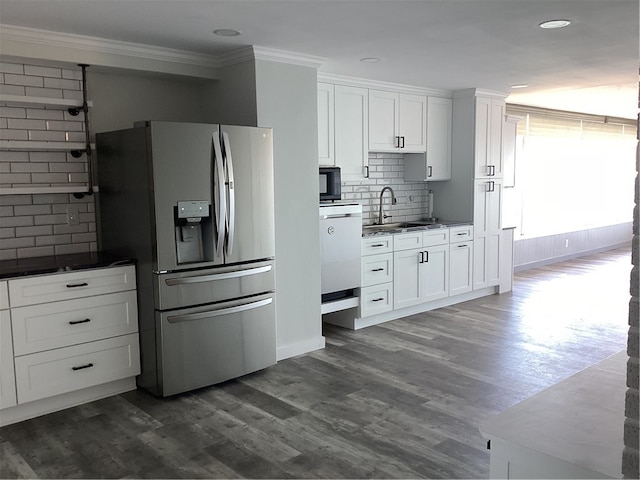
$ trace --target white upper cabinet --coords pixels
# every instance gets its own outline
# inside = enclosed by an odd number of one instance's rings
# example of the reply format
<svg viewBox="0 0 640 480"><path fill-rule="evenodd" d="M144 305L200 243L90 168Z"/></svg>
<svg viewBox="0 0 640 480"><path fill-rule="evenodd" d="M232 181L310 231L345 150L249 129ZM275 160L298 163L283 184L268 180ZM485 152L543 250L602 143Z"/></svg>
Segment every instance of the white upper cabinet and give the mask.
<svg viewBox="0 0 640 480"><path fill-rule="evenodd" d="M335 166L334 143L334 85L325 83L318 83L317 101L318 117L318 155L319 165L324 166Z"/></svg>
<svg viewBox="0 0 640 480"><path fill-rule="evenodd" d="M426 145L426 154L405 154L405 181L439 181L451 179L451 157L452 135L452 100L448 98L428 97L427 102Z"/></svg>
<svg viewBox="0 0 640 480"><path fill-rule="evenodd" d="M410 153L408 152L426 152L427 97L423 95L415 95L369 89L369 151Z"/></svg>
<svg viewBox="0 0 640 480"><path fill-rule="evenodd" d="M368 176L368 90L364 88L339 85L335 85L334 95L335 115L335 164L340 167L343 180L358 179Z"/></svg>
<svg viewBox="0 0 640 480"><path fill-rule="evenodd" d="M360 179L368 175L367 169L368 163L368 90L364 88L324 83L320 82L318 86L318 158L320 166L341 166L342 178L347 180Z"/></svg>
<svg viewBox="0 0 640 480"><path fill-rule="evenodd" d="M501 178L503 174L503 125L505 113L505 104L504 100L492 98L477 97L475 108L475 178L497 177Z"/></svg>

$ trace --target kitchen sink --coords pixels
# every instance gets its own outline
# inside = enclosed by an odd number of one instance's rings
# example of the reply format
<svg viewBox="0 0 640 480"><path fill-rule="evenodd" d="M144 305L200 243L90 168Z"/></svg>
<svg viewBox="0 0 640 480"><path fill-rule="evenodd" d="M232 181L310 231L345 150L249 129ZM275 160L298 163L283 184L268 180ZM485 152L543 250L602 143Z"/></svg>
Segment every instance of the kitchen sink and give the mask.
<svg viewBox="0 0 640 480"><path fill-rule="evenodd" d="M437 222L427 222L422 221L418 222L405 222L389 223L381 225L373 225L363 226L363 235L370 235L388 233L396 233L406 231L423 229L444 228L445 225Z"/></svg>

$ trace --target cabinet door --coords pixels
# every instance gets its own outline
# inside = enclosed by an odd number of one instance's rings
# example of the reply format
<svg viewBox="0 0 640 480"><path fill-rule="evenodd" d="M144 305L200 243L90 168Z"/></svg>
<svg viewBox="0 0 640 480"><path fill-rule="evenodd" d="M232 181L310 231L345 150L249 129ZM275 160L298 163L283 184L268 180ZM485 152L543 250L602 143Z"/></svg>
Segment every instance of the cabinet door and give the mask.
<svg viewBox="0 0 640 480"><path fill-rule="evenodd" d="M482 178L489 175L490 155L490 143L489 139L490 135L491 113L492 113L491 104L491 99L478 97L475 103L475 178Z"/></svg>
<svg viewBox="0 0 640 480"><path fill-rule="evenodd" d="M422 249L413 249L394 253L394 309L412 306L423 302L421 294L422 270L421 265L422 253Z"/></svg>
<svg viewBox="0 0 640 480"><path fill-rule="evenodd" d="M449 244L430 247L424 250L422 259L421 270L422 281L421 282L421 293L422 301L426 302L449 296Z"/></svg>
<svg viewBox="0 0 640 480"><path fill-rule="evenodd" d="M473 285L474 289L497 285L500 279L501 219L502 183L501 179L493 180L479 180L475 182L474 211L474 266L473 270L474 280Z"/></svg>
<svg viewBox="0 0 640 480"><path fill-rule="evenodd" d="M334 133L335 129L334 122L334 85L323 83L318 83L317 101L318 117L318 157L319 165L328 166L335 166L334 147Z"/></svg>
<svg viewBox="0 0 640 480"><path fill-rule="evenodd" d="M335 120L335 157L336 165L340 166L343 179L360 179L366 176L366 168L368 164L368 90L364 88L351 87L336 85L334 90Z"/></svg>
<svg viewBox="0 0 640 480"><path fill-rule="evenodd" d="M369 90L369 151L398 151L398 138L399 134L397 130L399 106L399 94L391 92L373 90Z"/></svg>
<svg viewBox="0 0 640 480"><path fill-rule="evenodd" d="M503 147L502 143L505 108L505 102L502 100L477 97L475 107L475 178L494 177L502 177L503 173Z"/></svg>
<svg viewBox="0 0 640 480"><path fill-rule="evenodd" d="M10 407L16 405L16 393L13 350L12 341L12 334L9 310L0 310L0 409Z"/></svg>
<svg viewBox="0 0 640 480"><path fill-rule="evenodd" d="M445 98L429 97L428 99L426 132L427 136L426 142L427 154L427 181L448 180L451 178L452 117L452 100Z"/></svg>
<svg viewBox="0 0 640 480"><path fill-rule="evenodd" d="M473 282L473 241L469 241L458 243L452 243L450 247L450 275L449 294L452 296L468 292L472 290Z"/></svg>
<svg viewBox="0 0 640 480"><path fill-rule="evenodd" d="M427 107L427 97L419 95L399 94L397 134L400 136L400 150L403 152L425 152L427 143L426 139Z"/></svg>

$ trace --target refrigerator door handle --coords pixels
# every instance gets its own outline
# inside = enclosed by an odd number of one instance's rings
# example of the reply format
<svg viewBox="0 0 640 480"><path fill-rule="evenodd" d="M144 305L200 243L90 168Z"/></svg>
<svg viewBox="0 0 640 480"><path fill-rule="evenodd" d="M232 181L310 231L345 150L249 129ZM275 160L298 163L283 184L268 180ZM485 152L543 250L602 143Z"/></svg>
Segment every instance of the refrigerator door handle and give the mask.
<svg viewBox="0 0 640 480"><path fill-rule="evenodd" d="M235 227L235 199L234 182L233 163L230 144L228 134L222 131L222 135L226 159L225 165L226 171L226 178L228 198L227 221L227 235L225 252L227 256L231 255L233 250Z"/></svg>
<svg viewBox="0 0 640 480"><path fill-rule="evenodd" d="M257 301L232 307L224 308L217 310L203 312L199 313L180 315L167 316L167 321L170 323L174 323L197 320L206 319L213 317L237 313L262 307L272 303L273 299L271 298L261 300Z"/></svg>
<svg viewBox="0 0 640 480"><path fill-rule="evenodd" d="M167 278L164 283L169 286L173 286L205 282L229 279L264 273L268 272L272 270L272 264L264 266L229 272L216 274L204 275L180 278Z"/></svg>
<svg viewBox="0 0 640 480"><path fill-rule="evenodd" d="M214 160L214 182L217 182L217 198L214 197L217 226L217 233L215 245L215 255L220 257L223 253L223 244L225 236L225 225L227 214L227 210L225 188L225 178L221 145L217 133L213 134Z"/></svg>

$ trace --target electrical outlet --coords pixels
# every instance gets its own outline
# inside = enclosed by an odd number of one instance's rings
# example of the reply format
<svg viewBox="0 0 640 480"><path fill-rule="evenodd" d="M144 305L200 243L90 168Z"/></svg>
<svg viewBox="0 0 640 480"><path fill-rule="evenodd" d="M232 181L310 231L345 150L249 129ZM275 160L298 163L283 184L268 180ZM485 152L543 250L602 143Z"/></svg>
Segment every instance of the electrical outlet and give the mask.
<svg viewBox="0 0 640 480"><path fill-rule="evenodd" d="M71 207L67 208L67 225L79 225L80 221L79 220L79 212L77 207Z"/></svg>

